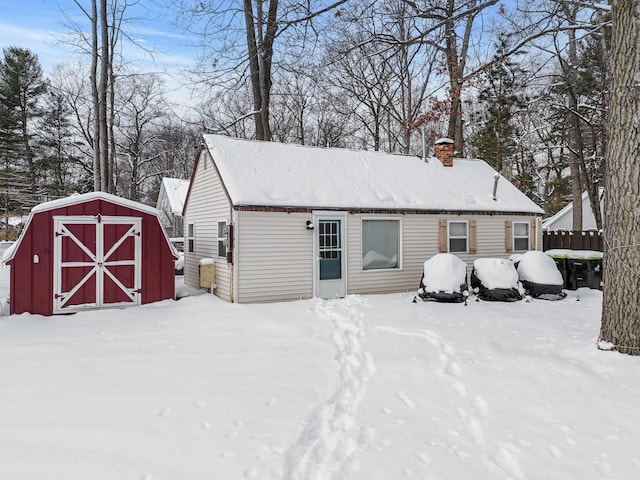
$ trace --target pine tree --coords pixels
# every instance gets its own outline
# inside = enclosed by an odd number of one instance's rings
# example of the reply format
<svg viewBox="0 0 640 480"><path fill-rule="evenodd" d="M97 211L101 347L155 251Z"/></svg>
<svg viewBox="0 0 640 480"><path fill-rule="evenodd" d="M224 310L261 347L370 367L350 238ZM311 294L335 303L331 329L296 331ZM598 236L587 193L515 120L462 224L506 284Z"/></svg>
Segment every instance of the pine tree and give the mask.
<svg viewBox="0 0 640 480"><path fill-rule="evenodd" d="M7 195L20 203L27 204L37 202L38 186L37 154L34 142L34 122L43 114L39 104L40 98L47 88L37 56L29 50L18 47L3 48L4 57L0 62L0 110L4 117L0 125L0 156L3 162L0 174L0 189ZM5 200L5 206L9 203Z"/></svg>
<svg viewBox="0 0 640 480"><path fill-rule="evenodd" d="M492 165L507 178L512 179L514 174L514 162L517 154L516 145L516 136L518 132L514 122L514 117L520 109L524 107L525 101L523 97L525 73L513 59L504 55L509 48L506 40L503 36L496 46L497 52L491 65L482 75L483 85L478 95L478 99L483 108L484 112L479 120L481 124L480 129L471 143L476 148L478 157L486 161ZM517 168L518 173L526 174L527 168Z"/></svg>
<svg viewBox="0 0 640 480"><path fill-rule="evenodd" d="M48 196L52 198L66 196L75 192L83 192L88 191L85 178L85 185L78 181L93 173L89 171L82 171L82 163L77 154L77 148L78 144L74 139L71 122L71 110L68 105L64 94L50 90L45 101L45 113L42 118L40 129L40 144L42 151L42 156L38 163L38 169L47 180L42 186L43 190L47 192Z"/></svg>

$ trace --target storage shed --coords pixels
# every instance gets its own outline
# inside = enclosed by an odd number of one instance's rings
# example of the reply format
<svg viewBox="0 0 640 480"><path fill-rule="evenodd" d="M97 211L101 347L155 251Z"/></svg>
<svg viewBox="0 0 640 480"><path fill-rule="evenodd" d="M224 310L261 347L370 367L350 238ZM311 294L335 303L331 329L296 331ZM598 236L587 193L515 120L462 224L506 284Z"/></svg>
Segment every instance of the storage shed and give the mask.
<svg viewBox="0 0 640 480"><path fill-rule="evenodd" d="M4 260L11 267L10 280L10 314L25 312L46 315L91 309L145 304L175 297L174 265L176 254L160 224L157 209L102 192L92 192L43 203L33 208L23 231L11 252L7 252Z"/></svg>

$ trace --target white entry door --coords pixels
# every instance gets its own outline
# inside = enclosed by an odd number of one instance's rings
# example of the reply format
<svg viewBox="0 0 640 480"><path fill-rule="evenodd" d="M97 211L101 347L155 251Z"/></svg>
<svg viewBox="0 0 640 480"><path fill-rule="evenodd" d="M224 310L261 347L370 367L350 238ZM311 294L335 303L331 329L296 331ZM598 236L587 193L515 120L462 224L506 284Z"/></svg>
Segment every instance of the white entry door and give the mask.
<svg viewBox="0 0 640 480"><path fill-rule="evenodd" d="M132 217L99 216L74 216L54 217L54 289L53 308L54 314L108 306L139 305L141 300L141 219Z"/></svg>
<svg viewBox="0 0 640 480"><path fill-rule="evenodd" d="M314 250L316 260L315 269L315 296L322 298L337 298L346 296L346 251L345 242L346 214L342 213L335 214L314 214L315 235Z"/></svg>

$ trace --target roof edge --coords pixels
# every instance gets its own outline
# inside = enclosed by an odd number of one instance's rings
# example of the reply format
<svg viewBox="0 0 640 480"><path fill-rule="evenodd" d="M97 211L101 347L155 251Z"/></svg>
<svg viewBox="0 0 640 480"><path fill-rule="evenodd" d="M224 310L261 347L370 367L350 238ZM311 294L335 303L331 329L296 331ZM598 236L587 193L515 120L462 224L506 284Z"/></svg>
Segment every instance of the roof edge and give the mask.
<svg viewBox="0 0 640 480"><path fill-rule="evenodd" d="M544 214L539 212L515 211L464 210L413 209L385 209L354 207L336 207L316 206L312 207L292 206L243 205L233 205L233 210L238 211L271 212L284 213L310 213L321 210L326 211L346 212L354 214L412 214L433 215L437 214L444 215L467 215L490 216L531 216L540 217Z"/></svg>
<svg viewBox="0 0 640 480"><path fill-rule="evenodd" d="M158 215L158 210L154 207L111 194L106 192L99 191L80 194L74 194L70 196L42 203L31 208L31 214L37 213L67 206L79 203L85 203L97 200L103 200L118 204L133 209L140 210L153 215Z"/></svg>

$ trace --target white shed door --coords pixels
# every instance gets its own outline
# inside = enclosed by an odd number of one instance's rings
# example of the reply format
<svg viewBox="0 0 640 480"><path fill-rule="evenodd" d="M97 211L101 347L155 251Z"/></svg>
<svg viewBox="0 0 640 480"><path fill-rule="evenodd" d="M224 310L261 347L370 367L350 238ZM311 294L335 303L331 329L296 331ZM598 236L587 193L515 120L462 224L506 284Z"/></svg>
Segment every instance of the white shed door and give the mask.
<svg viewBox="0 0 640 480"><path fill-rule="evenodd" d="M61 313L110 306L139 305L141 301L141 219L133 217L99 216L74 216L54 217L54 286L53 313Z"/></svg>

